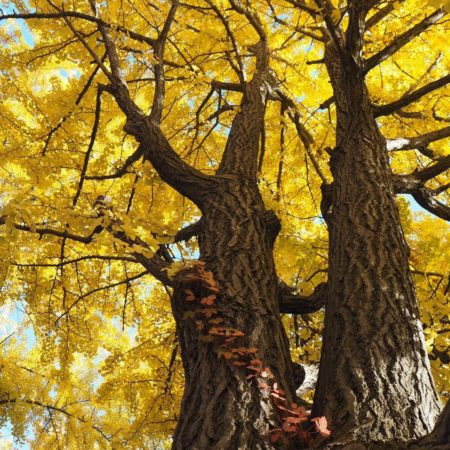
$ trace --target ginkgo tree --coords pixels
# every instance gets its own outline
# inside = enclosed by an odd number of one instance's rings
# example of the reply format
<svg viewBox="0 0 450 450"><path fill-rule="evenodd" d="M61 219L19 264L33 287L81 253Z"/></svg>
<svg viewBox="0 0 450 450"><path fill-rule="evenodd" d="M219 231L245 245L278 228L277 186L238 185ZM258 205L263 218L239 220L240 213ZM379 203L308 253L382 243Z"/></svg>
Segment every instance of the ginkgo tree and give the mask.
<svg viewBox="0 0 450 450"><path fill-rule="evenodd" d="M293 0L81 1L38 0L3 2L0 18L1 54L1 265L3 309L19 311L15 329L5 326L0 377L2 421L10 425L15 438L37 448L142 448L213 449L337 447L348 448L445 448L448 444L449 406L438 419L449 392L448 231L449 107L450 57L443 44L448 34L448 2L407 0ZM308 366L321 362L314 395L299 388Z"/></svg>

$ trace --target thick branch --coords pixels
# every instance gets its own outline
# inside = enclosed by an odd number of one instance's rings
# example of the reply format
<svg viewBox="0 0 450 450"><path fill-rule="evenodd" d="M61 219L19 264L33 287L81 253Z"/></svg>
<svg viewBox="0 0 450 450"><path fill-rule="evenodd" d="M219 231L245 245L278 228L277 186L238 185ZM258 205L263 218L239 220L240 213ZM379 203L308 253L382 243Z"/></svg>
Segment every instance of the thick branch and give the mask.
<svg viewBox="0 0 450 450"><path fill-rule="evenodd" d="M406 176L394 176L394 186L397 193L412 195L418 204L431 213L444 220L450 221L450 207L435 199L436 192L430 189L428 189L420 179L414 178L414 174Z"/></svg>
<svg viewBox="0 0 450 450"><path fill-rule="evenodd" d="M175 236L174 242L176 242L187 241L193 237L198 235L202 227L202 221L200 218L200 220L183 228L180 230L178 232Z"/></svg>
<svg viewBox="0 0 450 450"><path fill-rule="evenodd" d="M418 204L431 213L440 218L447 221L450 221L450 207L434 199L432 193L429 189L423 187L410 193Z"/></svg>
<svg viewBox="0 0 450 450"><path fill-rule="evenodd" d="M315 289L313 293L309 296L294 295L292 294L284 295L280 298L279 307L281 313L296 314L306 314L318 311L325 305L327 289L327 283L320 283Z"/></svg>
<svg viewBox="0 0 450 450"><path fill-rule="evenodd" d="M243 86L239 83L224 82L217 80L213 80L211 83L211 87L218 90L227 90L237 92L242 92L244 91Z"/></svg>
<svg viewBox="0 0 450 450"><path fill-rule="evenodd" d="M432 142L449 137L450 137L450 126L428 133L415 137L403 138L387 139L387 151L397 151L415 149L425 147Z"/></svg>
<svg viewBox="0 0 450 450"><path fill-rule="evenodd" d="M447 85L450 81L450 75L447 75L426 85L414 91L409 94L405 95L398 100L388 104L384 105L374 105L374 113L375 117L391 114L405 107L418 100L425 95L437 89Z"/></svg>
<svg viewBox="0 0 450 450"><path fill-rule="evenodd" d="M249 51L254 54L256 61L256 70L251 81L245 84L241 82L244 94L241 103L241 110L235 115L225 149L218 169L217 174L229 174L238 175L249 180L256 180L257 174L260 136L264 125L264 116L267 99L278 83L277 79L270 69L269 64L270 55L266 36L259 17L248 9L244 8L234 1L230 0L231 7L240 14L244 15L259 36L259 41L254 45L248 47Z"/></svg>
<svg viewBox="0 0 450 450"><path fill-rule="evenodd" d="M110 93L115 99L118 105L127 117L126 124L124 130L134 136L139 143L145 158L149 160L162 179L179 192L198 204L201 200L203 193L211 188L213 178L203 174L184 162L171 146L159 127L158 123L148 118L132 99L129 92L121 67L116 47L107 29L103 24L99 24L99 30L102 35L106 51L110 64L110 72L108 76L111 84L107 86L102 86L102 89ZM95 13L95 3L92 2L92 7ZM136 152L131 158L136 157Z"/></svg>
<svg viewBox="0 0 450 450"><path fill-rule="evenodd" d="M448 156L441 158L438 162L410 175L412 177L423 182L427 181L433 178L446 171L450 168L450 154Z"/></svg>
<svg viewBox="0 0 450 450"><path fill-rule="evenodd" d="M388 45L382 50L366 60L364 72L366 73L391 56L409 42L436 22L445 15L445 13L442 8L440 8L407 31L398 36Z"/></svg>
<svg viewBox="0 0 450 450"><path fill-rule="evenodd" d="M395 4L394 2L390 2L385 6L374 14L366 21L365 26L365 30L368 30L374 26L382 20L390 13L395 9Z"/></svg>

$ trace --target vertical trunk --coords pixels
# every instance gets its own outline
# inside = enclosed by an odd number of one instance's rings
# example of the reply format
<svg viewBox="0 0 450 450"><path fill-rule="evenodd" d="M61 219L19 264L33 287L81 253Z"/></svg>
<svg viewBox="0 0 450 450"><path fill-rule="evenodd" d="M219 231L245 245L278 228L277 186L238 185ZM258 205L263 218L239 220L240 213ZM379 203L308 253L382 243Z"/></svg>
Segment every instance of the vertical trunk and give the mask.
<svg viewBox="0 0 450 450"><path fill-rule="evenodd" d="M215 327L229 327L245 333L227 345L227 349L243 347L257 347L256 357L272 370L275 380L282 384L287 393L286 397L291 400L295 389L288 343L279 315L277 297L277 282L272 255L273 242L279 230L279 222L274 213L265 210L255 183L230 180L206 199L203 209L202 228L199 238L201 259L206 262L206 267L212 271L220 291L214 306L218 311L212 319L224 320ZM200 297L208 294L188 282L181 282L174 296L173 306L181 346L186 378L185 392L182 403L180 418L174 438L174 449L271 449L269 427L279 426L268 393L259 389L255 380L246 380L247 372L245 366L232 366L233 359L226 360L218 354L219 343L202 341L198 336L207 332L208 326L196 331L193 320L184 320L186 311L192 310L192 302L185 301L187 287Z"/></svg>
<svg viewBox="0 0 450 450"><path fill-rule="evenodd" d="M326 52L326 63L334 89L337 111L337 145L332 155L330 165L334 180L332 187L332 205L325 216L328 223L330 236L329 271L329 289L326 307L325 329L322 358L313 414L328 417L335 440L383 441L390 439L411 439L430 431L440 410L440 406L430 371L414 288L408 265L408 252L395 203L384 139L381 135L373 116L361 68L350 54L346 59L329 45Z"/></svg>

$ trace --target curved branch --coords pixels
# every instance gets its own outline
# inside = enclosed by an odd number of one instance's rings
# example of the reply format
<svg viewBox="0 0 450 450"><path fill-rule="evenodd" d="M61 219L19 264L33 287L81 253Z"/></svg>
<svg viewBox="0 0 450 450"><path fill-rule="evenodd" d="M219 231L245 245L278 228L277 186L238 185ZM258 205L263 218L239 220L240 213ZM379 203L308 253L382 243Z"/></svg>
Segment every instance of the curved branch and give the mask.
<svg viewBox="0 0 450 450"><path fill-rule="evenodd" d="M450 221L450 207L439 201L434 198L435 191L429 189L418 179L413 178L414 174L409 176L400 176L398 175L394 176L394 186L397 193L412 195L418 204L431 213L444 220Z"/></svg>
<svg viewBox="0 0 450 450"><path fill-rule="evenodd" d="M87 14L76 11L62 11L55 13L35 13L17 14L17 13L2 15L0 17L0 21L11 19L19 19L30 20L37 19L78 18L91 22L109 29L117 30L127 35L134 40L144 43L146 43L153 47L156 41L156 40L135 32L120 25L108 23L101 19Z"/></svg>
<svg viewBox="0 0 450 450"><path fill-rule="evenodd" d="M36 233L41 237L44 235L50 235L59 237L87 244L92 242L94 235L102 231L103 227L96 227L90 235L86 236L82 236L73 234L66 231L52 229L46 228L35 228L27 225L19 224L12 224L13 227L19 230ZM7 216L0 216L0 225L6 224Z"/></svg>
<svg viewBox="0 0 450 450"><path fill-rule="evenodd" d="M450 155L442 158L436 163L427 167L424 169L414 173L411 176L418 180L424 182L429 180L437 176L446 171L450 168Z"/></svg>
<svg viewBox="0 0 450 450"><path fill-rule="evenodd" d="M450 221L450 207L436 200L433 196L432 191L431 191L425 187L420 187L422 188L417 189L410 193L419 205L441 219L448 221Z"/></svg>
<svg viewBox="0 0 450 450"><path fill-rule="evenodd" d="M134 276L111 284L106 286L101 286L81 295L62 313L55 319L55 324L58 324L60 320L68 314L69 314L72 309L81 301L89 296L98 292L116 287L124 284L128 284L131 282L143 277L150 272L146 270Z"/></svg>
<svg viewBox="0 0 450 450"><path fill-rule="evenodd" d="M280 298L279 305L280 311L281 313L296 314L306 314L318 311L325 305L327 289L328 289L327 283L321 283L314 288L314 292L309 296L294 295L292 294L284 295Z"/></svg>
<svg viewBox="0 0 450 450"><path fill-rule="evenodd" d="M143 155L143 147L139 146L135 152L127 158L123 166L116 171L116 172L112 174L91 176L85 176L84 179L87 180L103 180L119 178L128 173L128 168L140 159Z"/></svg>

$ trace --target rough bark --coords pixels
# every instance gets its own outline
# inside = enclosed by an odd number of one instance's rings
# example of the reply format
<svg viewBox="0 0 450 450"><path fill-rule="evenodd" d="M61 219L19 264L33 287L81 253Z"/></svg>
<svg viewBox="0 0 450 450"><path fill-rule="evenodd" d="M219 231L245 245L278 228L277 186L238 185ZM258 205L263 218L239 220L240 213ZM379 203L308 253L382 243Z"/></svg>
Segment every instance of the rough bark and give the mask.
<svg viewBox="0 0 450 450"><path fill-rule="evenodd" d="M277 279L272 256L273 241L279 230L279 221L273 213L265 210L255 184L231 180L223 183L222 188L211 194L205 202L199 241L201 258L213 272L220 291L217 304L220 317L225 320L221 325L241 330L246 334L232 345L258 347L258 357L272 370L276 380L281 382L290 399L296 394L288 342L279 316ZM174 438L174 449L264 449L273 448L269 441L269 426L279 426L269 398L251 381L247 380L245 368L233 366L215 353L213 344L199 341L198 332L191 321L183 319L185 313L190 307L184 299L186 287L195 288L181 281L174 295L173 305L186 377L185 391L181 407L180 418Z"/></svg>
<svg viewBox="0 0 450 450"><path fill-rule="evenodd" d="M408 263L408 248L404 238L394 198L394 194L386 152L386 142L378 130L364 82L364 76L357 43L358 24L350 22L346 46L339 49L331 43L327 46L325 60L333 87L337 111L337 145L332 154L330 164L333 177L331 206L326 202L326 215L330 236L329 267L323 348L318 382L312 415L325 415L329 420L334 442L343 444L353 442L366 443L354 448L369 448L368 442L386 442L390 440L409 440L427 433L432 429L441 408L431 376L415 294Z"/></svg>
<svg viewBox="0 0 450 450"><path fill-rule="evenodd" d="M217 297L218 316L224 321L219 326L237 329L244 334L231 344L235 347L256 347L256 357L273 372L274 379L286 392L286 400L295 400L295 383L288 341L280 318L278 284L273 258L273 245L281 224L274 213L266 210L257 187L257 166L260 136L264 123L263 119L266 100L276 82L269 68L267 43L263 37L251 50L256 55L256 71L252 79L242 86L243 94L241 109L235 117L218 171L211 186L191 195L202 211L201 227L198 234L201 259L212 273L220 291ZM273 449L270 439L270 427L280 427L279 419L267 391L259 389L255 380L248 380L245 367L236 367L218 355L214 343L202 342L192 320L185 320L186 314L192 307L185 300L186 287L194 291L199 288L185 283L182 276L173 296L173 309L185 372L185 389L173 445L174 449ZM285 444L285 448L296 446L295 440L291 439ZM251 17L256 28L258 24L256 17Z"/></svg>

